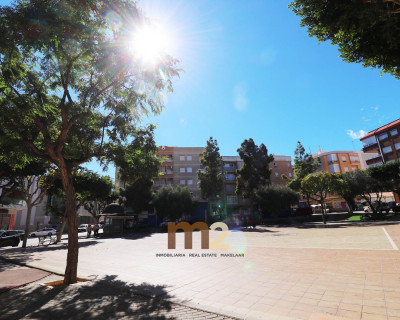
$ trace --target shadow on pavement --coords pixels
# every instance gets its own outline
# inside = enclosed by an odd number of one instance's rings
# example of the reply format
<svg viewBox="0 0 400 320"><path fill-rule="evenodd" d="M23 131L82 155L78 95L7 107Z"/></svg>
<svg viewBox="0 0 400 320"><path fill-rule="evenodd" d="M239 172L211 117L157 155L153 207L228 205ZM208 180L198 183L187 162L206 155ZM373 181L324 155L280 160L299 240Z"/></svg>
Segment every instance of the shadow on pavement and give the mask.
<svg viewBox="0 0 400 320"><path fill-rule="evenodd" d="M67 243L59 243L57 244L53 244L42 246L29 246L26 248L19 247L5 248L0 250L0 258L9 259L14 262L25 263L32 261L41 260L32 258L34 252L46 252L60 250L67 250ZM79 242L79 248L87 247L97 245L99 241L93 240L83 242Z"/></svg>
<svg viewBox="0 0 400 320"><path fill-rule="evenodd" d="M160 300L154 297L147 297L131 292L137 290L146 291L155 295L163 295L163 298L170 298L164 286L154 286L144 283L138 286L130 285L120 280L116 280L116 276L108 276L104 279L56 288L38 285L34 285L13 289L4 295L0 295L1 319L19 319L23 318L36 319L155 319L174 319L173 315L168 315L172 308L172 303L164 300Z"/></svg>

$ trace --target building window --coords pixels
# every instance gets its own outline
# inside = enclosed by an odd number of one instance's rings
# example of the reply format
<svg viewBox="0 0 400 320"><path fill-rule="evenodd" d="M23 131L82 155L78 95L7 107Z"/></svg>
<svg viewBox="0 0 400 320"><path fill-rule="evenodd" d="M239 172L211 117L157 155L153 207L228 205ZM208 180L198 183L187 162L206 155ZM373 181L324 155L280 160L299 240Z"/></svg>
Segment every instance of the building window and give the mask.
<svg viewBox="0 0 400 320"><path fill-rule="evenodd" d="M192 185L193 184L193 180L188 180L187 183L188 185Z"/></svg>
<svg viewBox="0 0 400 320"><path fill-rule="evenodd" d="M274 167L277 167L278 166L276 162L274 162Z"/></svg>
<svg viewBox="0 0 400 320"><path fill-rule="evenodd" d="M378 139L381 141L387 139L388 138L388 134L387 133L383 133L378 135Z"/></svg>
<svg viewBox="0 0 400 320"><path fill-rule="evenodd" d="M291 163L290 162L287 164L289 169L291 167Z"/></svg>
<svg viewBox="0 0 400 320"><path fill-rule="evenodd" d="M400 143L396 143L395 146L395 148L396 150L400 150Z"/></svg>
<svg viewBox="0 0 400 320"><path fill-rule="evenodd" d="M225 175L225 179L229 181L235 181L235 175L230 173L226 174Z"/></svg>
<svg viewBox="0 0 400 320"><path fill-rule="evenodd" d="M398 135L398 131L395 127L394 129L390 130L390 135L393 136Z"/></svg>
<svg viewBox="0 0 400 320"><path fill-rule="evenodd" d="M384 154L392 152L392 147L391 146L387 146L387 147L382 148L382 151Z"/></svg>
<svg viewBox="0 0 400 320"><path fill-rule="evenodd" d="M344 171L347 172L349 172L349 168L348 167L344 167Z"/></svg>
<svg viewBox="0 0 400 320"><path fill-rule="evenodd" d="M187 184L186 183L186 181L184 180L180 180L180 184L183 185Z"/></svg>
<svg viewBox="0 0 400 320"><path fill-rule="evenodd" d="M356 156L351 156L350 159L351 162L359 162L359 158Z"/></svg>
<svg viewBox="0 0 400 320"><path fill-rule="evenodd" d="M226 187L226 192L233 193L231 192L235 192L235 187L237 187L233 184L227 184Z"/></svg>
<svg viewBox="0 0 400 320"><path fill-rule="evenodd" d="M187 156L186 159L188 161L192 161L192 156Z"/></svg>
<svg viewBox="0 0 400 320"><path fill-rule="evenodd" d="M328 163L338 162L338 159L336 154L329 154L327 157Z"/></svg>
<svg viewBox="0 0 400 320"><path fill-rule="evenodd" d="M292 178L292 173L289 173L289 177Z"/></svg>
<svg viewBox="0 0 400 320"><path fill-rule="evenodd" d="M185 160L185 156L183 155L180 156L180 161L184 161Z"/></svg>
<svg viewBox="0 0 400 320"><path fill-rule="evenodd" d="M188 167L187 170L188 173L192 173L192 168L190 167Z"/></svg>
<svg viewBox="0 0 400 320"><path fill-rule="evenodd" d="M347 162L346 156L342 156L342 160L343 162Z"/></svg>
<svg viewBox="0 0 400 320"><path fill-rule="evenodd" d="M352 171L354 171L358 169L357 167L352 167Z"/></svg>
<svg viewBox="0 0 400 320"><path fill-rule="evenodd" d="M362 141L363 148L365 148L372 145L376 143L377 141L375 136L372 136L363 140Z"/></svg>
<svg viewBox="0 0 400 320"><path fill-rule="evenodd" d="M180 168L180 173L184 173L185 172L185 168Z"/></svg>
<svg viewBox="0 0 400 320"><path fill-rule="evenodd" d="M227 196L227 204L236 204L238 203L238 199L237 196Z"/></svg>
<svg viewBox="0 0 400 320"><path fill-rule="evenodd" d="M338 173L340 172L340 168L338 164L332 164L334 165L329 165L330 173Z"/></svg>
<svg viewBox="0 0 400 320"><path fill-rule="evenodd" d="M279 178L279 173L277 172L275 172L275 177L278 178Z"/></svg>

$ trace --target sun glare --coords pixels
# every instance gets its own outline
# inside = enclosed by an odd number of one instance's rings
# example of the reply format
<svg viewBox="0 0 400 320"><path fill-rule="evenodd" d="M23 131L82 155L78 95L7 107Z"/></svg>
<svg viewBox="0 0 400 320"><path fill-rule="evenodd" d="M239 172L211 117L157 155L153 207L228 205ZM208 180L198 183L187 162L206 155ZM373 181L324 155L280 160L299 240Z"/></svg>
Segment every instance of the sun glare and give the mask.
<svg viewBox="0 0 400 320"><path fill-rule="evenodd" d="M146 64L153 64L157 62L162 54L168 52L168 47L170 43L164 30L155 26L144 26L136 31L132 42L131 49L134 54Z"/></svg>

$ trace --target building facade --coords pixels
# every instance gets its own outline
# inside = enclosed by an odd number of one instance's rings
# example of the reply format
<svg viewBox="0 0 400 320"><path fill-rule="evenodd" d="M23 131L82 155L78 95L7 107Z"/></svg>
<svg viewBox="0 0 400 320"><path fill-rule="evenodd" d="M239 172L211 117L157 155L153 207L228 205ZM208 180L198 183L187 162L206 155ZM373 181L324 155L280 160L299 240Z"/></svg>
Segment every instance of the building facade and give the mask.
<svg viewBox="0 0 400 320"><path fill-rule="evenodd" d="M285 185L287 184L287 180L283 178L284 175L290 179L294 178L293 171L292 160L290 156L274 155L274 160L271 164L270 162L270 167L272 170L271 174L270 179L271 184L276 185Z"/></svg>
<svg viewBox="0 0 400 320"><path fill-rule="evenodd" d="M400 118L390 123L371 131L364 136L360 140L363 146L363 151L366 153L374 153L374 155L366 159L367 166L373 166L393 161L400 159Z"/></svg>
<svg viewBox="0 0 400 320"><path fill-rule="evenodd" d="M201 167L200 159L204 151L204 147L175 147L161 146L157 152L157 156L166 159L161 165L160 170L161 175L155 180L154 189L157 190L162 187L176 185L187 187L195 198L200 198L200 191L198 187L197 172Z"/></svg>
<svg viewBox="0 0 400 320"><path fill-rule="evenodd" d="M315 158L319 157L321 161L321 166L318 170L319 172L342 173L353 171L358 169L363 170L367 168L366 159L376 155L375 153L370 153L366 154L362 152L358 151L326 151L320 150L312 156Z"/></svg>

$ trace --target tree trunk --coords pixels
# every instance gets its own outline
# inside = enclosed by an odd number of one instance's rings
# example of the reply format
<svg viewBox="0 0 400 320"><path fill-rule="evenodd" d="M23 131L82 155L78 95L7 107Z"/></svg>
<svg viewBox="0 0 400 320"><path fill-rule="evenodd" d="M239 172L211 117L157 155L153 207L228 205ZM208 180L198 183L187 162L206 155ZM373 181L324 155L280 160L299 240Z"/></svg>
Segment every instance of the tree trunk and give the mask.
<svg viewBox="0 0 400 320"><path fill-rule="evenodd" d="M348 213L349 215L353 215L353 201L347 201L346 199L347 210L348 208Z"/></svg>
<svg viewBox="0 0 400 320"><path fill-rule="evenodd" d="M68 247L67 262L65 272L64 281L64 285L72 284L77 282L78 253L78 246L77 217L76 200L76 196L73 184L72 175L72 168L62 163L59 167L60 169L62 182L64 190L66 194L66 199L65 212L68 223Z"/></svg>
<svg viewBox="0 0 400 320"><path fill-rule="evenodd" d="M321 206L321 211L323 224L326 224L327 222L326 216L325 214L324 201L322 201L320 202Z"/></svg>
<svg viewBox="0 0 400 320"><path fill-rule="evenodd" d="M61 239L67 222L66 211L65 209L64 214L62 220L61 227L60 225L60 230L58 231L57 238L57 242L61 242Z"/></svg>
<svg viewBox="0 0 400 320"><path fill-rule="evenodd" d="M28 200L27 205L27 214L25 226L25 235L24 233L22 248L26 248L27 241L29 233L29 228L31 216L32 206L30 202Z"/></svg>

